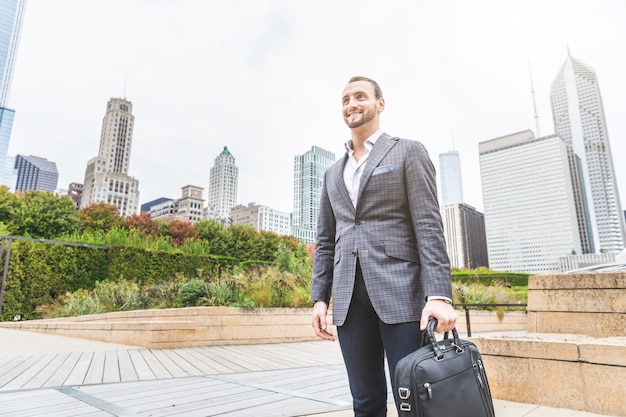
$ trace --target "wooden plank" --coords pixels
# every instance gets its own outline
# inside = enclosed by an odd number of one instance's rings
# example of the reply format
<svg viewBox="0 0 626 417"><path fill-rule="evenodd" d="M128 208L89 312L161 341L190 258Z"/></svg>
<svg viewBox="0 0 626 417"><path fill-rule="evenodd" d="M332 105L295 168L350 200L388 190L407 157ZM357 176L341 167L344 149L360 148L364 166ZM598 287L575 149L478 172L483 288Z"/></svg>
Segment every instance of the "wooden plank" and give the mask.
<svg viewBox="0 0 626 417"><path fill-rule="evenodd" d="M163 350L162 352L173 362L183 370L189 376L200 376L205 374L201 370L194 366L193 360L188 360L188 355L184 355L179 354L178 349L173 349L169 350Z"/></svg>
<svg viewBox="0 0 626 417"><path fill-rule="evenodd" d="M104 365L102 383L112 383L121 381L119 363L118 358L117 351L106 351Z"/></svg>
<svg viewBox="0 0 626 417"><path fill-rule="evenodd" d="M42 386L47 387L62 386L65 381L75 367L81 356L81 352L73 352L68 355L65 360L58 368Z"/></svg>
<svg viewBox="0 0 626 417"><path fill-rule="evenodd" d="M93 384L102 383L103 379L104 366L105 360L105 352L99 351L93 354L91 362L84 379L84 384Z"/></svg>
<svg viewBox="0 0 626 417"><path fill-rule="evenodd" d="M54 354L50 361L47 362L46 366L41 369L37 374L26 383L23 386L24 389L37 388L43 387L44 385L65 361L69 355L69 353Z"/></svg>
<svg viewBox="0 0 626 417"><path fill-rule="evenodd" d="M154 375L157 379L164 378L172 378L173 376L159 360L151 350L141 350L137 352L139 352Z"/></svg>
<svg viewBox="0 0 626 417"><path fill-rule="evenodd" d="M41 355L30 355L26 359L18 361L17 365L1 375L0 376L0 388L4 391L12 388L5 388L8 384L16 378L19 378L22 373L26 373L31 374L27 371L39 361L43 359ZM43 355L49 358L51 355Z"/></svg>
<svg viewBox="0 0 626 417"><path fill-rule="evenodd" d="M167 370L173 377L182 377L189 376L184 370L168 357L164 351L157 350L153 350L152 353Z"/></svg>
<svg viewBox="0 0 626 417"><path fill-rule="evenodd" d="M14 368L6 374L0 377L0 384L4 390L9 390L20 389L45 368L48 364L54 358L55 354L46 354L42 355L33 355L26 361L22 362L19 366ZM1 382L6 379L5 383Z"/></svg>
<svg viewBox="0 0 626 417"><path fill-rule="evenodd" d="M88 371L91 365L94 354L91 352L82 352L80 356L74 367L67 376L63 384L68 386L75 385L81 385L85 379Z"/></svg>
<svg viewBox="0 0 626 417"><path fill-rule="evenodd" d="M120 378L122 382L131 381L137 381L139 378L135 369L135 367L131 358L128 351L124 350L118 350L117 353L118 362Z"/></svg>
<svg viewBox="0 0 626 417"><path fill-rule="evenodd" d="M132 361L135 371L137 374L138 380L152 380L157 378L154 373L150 368L150 367L143 356L141 354L139 350L129 350L128 353L131 361Z"/></svg>
<svg viewBox="0 0 626 417"><path fill-rule="evenodd" d="M192 355L197 359L203 363L208 367L206 375L226 373L231 373L232 371L230 368L221 363L221 362L211 355L211 351L210 348L205 347L201 348L194 348L186 349L185 353Z"/></svg>

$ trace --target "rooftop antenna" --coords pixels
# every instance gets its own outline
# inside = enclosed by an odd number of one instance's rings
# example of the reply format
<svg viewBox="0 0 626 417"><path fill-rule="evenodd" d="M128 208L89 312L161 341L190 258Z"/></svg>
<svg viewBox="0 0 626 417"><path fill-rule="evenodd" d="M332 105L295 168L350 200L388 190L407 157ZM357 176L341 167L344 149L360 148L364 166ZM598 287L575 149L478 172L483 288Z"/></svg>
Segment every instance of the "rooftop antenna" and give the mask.
<svg viewBox="0 0 626 417"><path fill-rule="evenodd" d="M453 152L455 149L456 151L455 146L454 129L451 129L452 139L452 148Z"/></svg>
<svg viewBox="0 0 626 417"><path fill-rule="evenodd" d="M126 92L127 78L127 74L125 74L124 84L124 88L123 95L124 100L126 100Z"/></svg>
<svg viewBox="0 0 626 417"><path fill-rule="evenodd" d="M531 88L531 92L533 104L536 133L537 137L541 137L537 110L533 80L531 67L530 63L530 59L528 62L529 70L530 82Z"/></svg>

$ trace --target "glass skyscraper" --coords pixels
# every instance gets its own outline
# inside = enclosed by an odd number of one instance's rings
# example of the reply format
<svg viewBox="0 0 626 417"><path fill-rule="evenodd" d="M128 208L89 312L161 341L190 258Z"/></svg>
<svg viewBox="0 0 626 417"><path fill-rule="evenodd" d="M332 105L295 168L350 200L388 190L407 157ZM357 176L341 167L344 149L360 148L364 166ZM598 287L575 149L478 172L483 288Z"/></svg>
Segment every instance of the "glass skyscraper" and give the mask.
<svg viewBox="0 0 626 417"><path fill-rule="evenodd" d="M566 61L552 84L551 100L555 132L567 143L570 168L574 189L578 224L585 253L619 253L624 247L624 238L626 234L618 192L602 100L595 72L591 67L568 55Z"/></svg>
<svg viewBox="0 0 626 417"><path fill-rule="evenodd" d="M319 213L319 205L321 194L324 175L325 171L335 162L335 154L316 146L313 146L310 151L294 157L294 209L292 223L293 235L297 237L300 241L309 244L315 242L317 222Z"/></svg>
<svg viewBox="0 0 626 417"><path fill-rule="evenodd" d="M459 152L454 150L439 154L440 175L441 183L441 199L442 206L463 203L463 193L461 169Z"/></svg>
<svg viewBox="0 0 626 417"><path fill-rule="evenodd" d="M44 158L33 156L17 155L15 159L15 168L17 171L17 179L15 189L19 191L27 191L34 190L54 192L57 187L58 177L58 171L55 163Z"/></svg>
<svg viewBox="0 0 626 417"><path fill-rule="evenodd" d="M535 274L560 272L560 257L582 252L577 224L573 190L568 161L567 144L557 135L536 138L530 130L520 132L479 143L480 165L482 183L489 267L499 271L525 272Z"/></svg>
<svg viewBox="0 0 626 417"><path fill-rule="evenodd" d="M8 179L12 179L12 174L13 164L8 163L7 155L14 116L14 111L6 107L11 84L12 75L21 28L23 14L24 12L25 0L0 0L0 185L8 185L13 188L14 184L7 183Z"/></svg>

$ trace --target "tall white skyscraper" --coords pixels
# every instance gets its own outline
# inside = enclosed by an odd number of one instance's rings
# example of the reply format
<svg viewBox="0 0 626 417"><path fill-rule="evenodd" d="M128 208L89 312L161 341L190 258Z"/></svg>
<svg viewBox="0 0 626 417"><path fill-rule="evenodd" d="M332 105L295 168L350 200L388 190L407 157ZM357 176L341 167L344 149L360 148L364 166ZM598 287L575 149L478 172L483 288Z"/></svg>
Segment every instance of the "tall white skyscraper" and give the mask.
<svg viewBox="0 0 626 417"><path fill-rule="evenodd" d="M301 155L294 156L294 207L292 223L293 233L300 241L308 244L315 242L317 222L319 213L319 203L321 195L322 185L325 171L335 162L335 154L316 146L312 146L311 150Z"/></svg>
<svg viewBox="0 0 626 417"><path fill-rule="evenodd" d="M557 134L536 139L531 131L527 130L499 138L479 143L480 165L485 215L485 224L490 268L501 271L537 273L559 272L559 258L574 253L582 253L566 144Z"/></svg>
<svg viewBox="0 0 626 417"><path fill-rule="evenodd" d="M595 72L591 67L572 57L568 54L566 61L552 84L551 99L554 124L556 133L564 140L568 147L571 174L574 184L578 221L584 252L597 252L616 253L624 249L625 228L616 181L602 100Z"/></svg>
<svg viewBox="0 0 626 417"><path fill-rule="evenodd" d="M89 160L86 168L80 207L83 208L95 203L103 202L117 207L120 215L127 216L138 212L139 207L138 202L139 198L138 181L128 175L130 157L134 125L134 117L132 113L132 103L125 99L113 98L109 100L103 122L98 156Z"/></svg>
<svg viewBox="0 0 626 417"><path fill-rule="evenodd" d="M25 5L25 0L0 0L0 185L6 185L13 189L16 177L13 174L13 159L7 156L14 117L14 110L6 108L11 85L12 76L20 35Z"/></svg>
<svg viewBox="0 0 626 417"><path fill-rule="evenodd" d="M439 154L439 167L441 190L441 194L442 206L453 204L458 204L463 203L463 193L462 178L459 152L455 150Z"/></svg>
<svg viewBox="0 0 626 417"><path fill-rule="evenodd" d="M238 168L235 164L235 159L225 145L223 151L215 158L214 165L210 170L210 183L208 193L208 197L207 218L216 219L224 224L230 224L231 210L236 204L238 185Z"/></svg>

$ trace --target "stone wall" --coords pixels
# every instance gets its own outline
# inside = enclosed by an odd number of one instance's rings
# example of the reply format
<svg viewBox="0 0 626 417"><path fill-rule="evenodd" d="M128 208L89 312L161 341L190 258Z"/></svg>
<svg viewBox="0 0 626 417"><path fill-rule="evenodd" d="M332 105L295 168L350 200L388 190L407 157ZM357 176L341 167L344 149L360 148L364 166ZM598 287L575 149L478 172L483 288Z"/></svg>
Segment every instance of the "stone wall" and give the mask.
<svg viewBox="0 0 626 417"><path fill-rule="evenodd" d="M279 308L246 309L230 307L190 307L188 308L141 310L74 317L16 322L0 322L0 326L5 327L138 346L154 349L199 346L272 343L318 340L311 326L311 310ZM473 334L484 332L499 331L522 330L526 328L526 314L520 311L506 312L502 320L498 319L495 313L486 311L472 311L470 318ZM458 331L462 334L466 331L465 314L459 311Z"/></svg>
<svg viewBox="0 0 626 417"><path fill-rule="evenodd" d="M481 352L494 398L586 411L614 416L626 416L626 336L626 272L610 272L533 276L529 280L528 317L527 332L505 335L489 335L472 338Z"/></svg>

